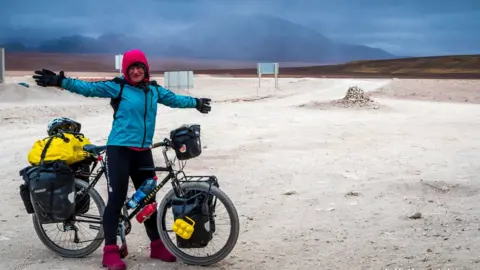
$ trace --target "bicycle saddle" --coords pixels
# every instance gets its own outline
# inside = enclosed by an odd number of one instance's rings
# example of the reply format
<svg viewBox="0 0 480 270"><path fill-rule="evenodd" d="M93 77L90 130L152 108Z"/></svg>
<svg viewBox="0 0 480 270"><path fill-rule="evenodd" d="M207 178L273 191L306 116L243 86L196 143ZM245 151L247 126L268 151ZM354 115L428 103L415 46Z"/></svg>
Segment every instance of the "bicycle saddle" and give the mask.
<svg viewBox="0 0 480 270"><path fill-rule="evenodd" d="M88 145L84 145L83 150L84 148L84 151L94 154L98 154L103 151L106 150L107 146L106 145L98 146L91 144L86 144Z"/></svg>

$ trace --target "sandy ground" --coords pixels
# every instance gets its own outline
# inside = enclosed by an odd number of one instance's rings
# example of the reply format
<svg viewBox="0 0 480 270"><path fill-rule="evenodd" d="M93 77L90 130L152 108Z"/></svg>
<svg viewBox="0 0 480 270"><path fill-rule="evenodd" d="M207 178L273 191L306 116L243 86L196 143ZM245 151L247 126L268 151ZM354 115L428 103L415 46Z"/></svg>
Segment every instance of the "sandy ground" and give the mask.
<svg viewBox="0 0 480 270"><path fill-rule="evenodd" d="M280 79L278 90L273 89L273 80L264 80L259 90L257 79L210 78L203 76L196 79L191 95L214 99L211 115L202 115L195 111L162 107L159 111L155 138L159 140L168 135L168 131L184 123L200 123L203 131L204 153L198 158L187 163L186 172L194 174L215 174L219 178L222 189L234 200L241 219L241 232L237 246L228 258L210 268L220 269L480 269L479 208L479 190L480 106L471 101L479 100L479 81L320 79ZM21 180L17 171L27 165L27 153L35 140L44 136L47 122L50 118L61 115L74 118L82 122L85 134L96 144L105 143L111 125L112 111L108 106L108 100L88 99L54 89L8 85L0 85L0 164L0 177L2 181L0 215L0 269L101 269L101 248L87 258L76 260L59 258L46 249L34 233L30 215L26 214L18 193ZM135 222L133 231L128 237L131 255L126 259L130 269L201 269L178 262L173 264L152 261L148 257L148 242L142 226ZM313 102L324 104L343 97L348 87L357 85L366 91L381 91L372 95L380 108L346 108L339 106L303 106ZM439 91L444 95L455 96L462 92L460 102L442 102L451 98L437 96ZM9 78L10 82L31 81L26 77ZM98 189L105 196L105 182L99 182ZM421 212L421 219L408 218L416 212ZM157 162L163 162L159 150L155 153ZM159 198L167 191L160 191Z"/></svg>

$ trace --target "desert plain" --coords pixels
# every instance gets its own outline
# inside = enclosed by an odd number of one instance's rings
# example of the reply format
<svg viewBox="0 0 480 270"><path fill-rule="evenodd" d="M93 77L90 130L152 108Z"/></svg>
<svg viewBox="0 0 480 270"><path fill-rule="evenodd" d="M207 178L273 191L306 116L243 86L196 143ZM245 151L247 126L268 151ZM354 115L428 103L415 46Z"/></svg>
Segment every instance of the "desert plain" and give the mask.
<svg viewBox="0 0 480 270"><path fill-rule="evenodd" d="M259 88L257 78L238 78L196 75L194 89L174 91L178 94L212 98L212 112L204 116L195 110L160 107L157 119L155 139L160 141L172 129L186 123L199 123L202 128L203 154L188 162L185 171L190 174L213 174L218 177L221 187L234 202L240 218L240 235L235 249L225 260L207 268L216 269L480 269L480 211L478 207L480 186L479 176L480 144L480 80L305 78L280 78L276 90L272 78L263 79ZM87 98L56 89L37 87L29 75L9 72L5 84L0 84L0 175L2 180L0 214L0 269L101 269L102 247L84 259L65 259L55 255L42 244L33 230L31 215L26 213L17 188L22 182L17 171L28 165L27 154L35 141L46 136L46 125L51 118L59 116L71 117L82 123L82 131L95 144L105 144L112 122L112 110L107 99ZM148 239L141 224L133 222L133 232L128 237L130 253L126 261L130 269L201 269L180 262L172 263L157 262L148 258ZM372 101L352 104L341 101L351 86L360 87ZM107 201L106 182L101 180L96 188ZM163 163L162 151L154 151L156 163ZM94 74L67 72L67 76L89 77ZM27 82L31 87L22 87L18 82ZM168 189L158 193L158 201Z"/></svg>

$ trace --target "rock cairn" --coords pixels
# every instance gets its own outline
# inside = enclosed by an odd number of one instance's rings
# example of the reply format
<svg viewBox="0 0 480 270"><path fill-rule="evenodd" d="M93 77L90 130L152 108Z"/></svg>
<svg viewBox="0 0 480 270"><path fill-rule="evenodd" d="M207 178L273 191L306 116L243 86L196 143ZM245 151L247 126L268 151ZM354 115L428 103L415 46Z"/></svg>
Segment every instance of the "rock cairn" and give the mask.
<svg viewBox="0 0 480 270"><path fill-rule="evenodd" d="M379 108L379 104L372 99L371 99L369 95L365 93L362 89L356 86L351 86L348 90L344 98L337 101L336 103L341 103L344 107L348 108L353 107L371 107L375 109Z"/></svg>

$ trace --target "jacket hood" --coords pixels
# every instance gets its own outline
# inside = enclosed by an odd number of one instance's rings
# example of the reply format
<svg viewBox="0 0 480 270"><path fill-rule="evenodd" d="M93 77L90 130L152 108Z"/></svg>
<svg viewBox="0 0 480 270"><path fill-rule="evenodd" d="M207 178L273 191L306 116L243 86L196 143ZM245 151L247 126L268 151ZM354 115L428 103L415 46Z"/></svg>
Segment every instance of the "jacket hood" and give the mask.
<svg viewBox="0 0 480 270"><path fill-rule="evenodd" d="M125 80L129 83L133 85L135 84L130 79L128 75L128 69L132 64L139 63L143 64L145 67L145 77L144 82L149 82L149 66L148 61L145 55L141 50L137 49L133 49L133 50L128 51L123 55L122 66L122 73Z"/></svg>

